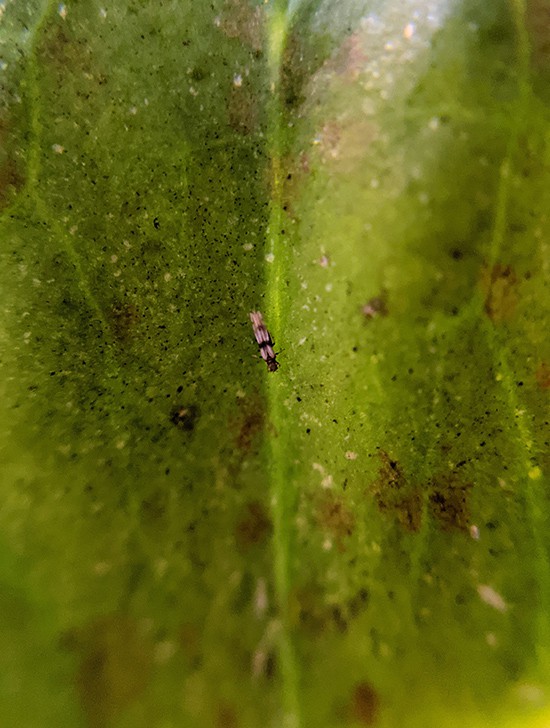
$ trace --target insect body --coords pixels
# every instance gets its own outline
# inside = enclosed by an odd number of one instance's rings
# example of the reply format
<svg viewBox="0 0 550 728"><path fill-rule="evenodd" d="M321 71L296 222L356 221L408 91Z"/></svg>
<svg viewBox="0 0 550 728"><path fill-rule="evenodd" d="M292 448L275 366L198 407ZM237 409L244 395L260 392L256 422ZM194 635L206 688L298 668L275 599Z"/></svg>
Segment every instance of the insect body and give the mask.
<svg viewBox="0 0 550 728"><path fill-rule="evenodd" d="M265 361L270 372L274 372L278 369L279 365L276 359L276 354L273 348L274 343L268 330L264 322L262 315L259 311L254 311L250 313L250 319L252 323L254 335L260 349L261 356Z"/></svg>

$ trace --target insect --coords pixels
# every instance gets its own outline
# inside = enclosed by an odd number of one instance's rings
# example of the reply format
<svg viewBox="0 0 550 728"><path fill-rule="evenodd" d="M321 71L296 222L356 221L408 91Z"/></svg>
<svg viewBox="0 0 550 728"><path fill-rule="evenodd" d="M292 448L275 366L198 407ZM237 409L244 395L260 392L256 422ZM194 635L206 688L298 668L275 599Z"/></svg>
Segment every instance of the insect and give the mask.
<svg viewBox="0 0 550 728"><path fill-rule="evenodd" d="M268 330L264 322L262 315L259 311L254 311L249 314L252 323L254 335L260 349L261 356L265 361L270 372L274 372L278 369L279 365L276 359L276 354L273 348L274 343Z"/></svg>

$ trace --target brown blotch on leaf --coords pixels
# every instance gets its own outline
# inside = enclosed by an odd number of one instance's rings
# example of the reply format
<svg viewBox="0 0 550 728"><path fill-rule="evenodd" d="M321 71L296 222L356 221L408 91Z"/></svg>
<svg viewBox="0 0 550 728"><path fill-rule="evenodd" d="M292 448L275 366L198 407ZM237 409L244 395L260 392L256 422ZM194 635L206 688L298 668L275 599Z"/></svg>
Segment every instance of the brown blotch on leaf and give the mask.
<svg viewBox="0 0 550 728"><path fill-rule="evenodd" d="M532 51L531 56L533 64L537 67L537 70L550 71L550 6L546 0L529 0L526 4L526 11L525 18L529 36L530 46Z"/></svg>
<svg viewBox="0 0 550 728"><path fill-rule="evenodd" d="M233 86L230 91L227 103L229 126L240 134L247 135L253 132L257 126L258 122L258 103L256 97L245 86L237 87Z"/></svg>
<svg viewBox="0 0 550 728"><path fill-rule="evenodd" d="M325 630L331 619L330 609L325 600L324 591L317 585L313 583L303 587L291 594L289 603L291 619L294 624L302 630L313 636L318 636Z"/></svg>
<svg viewBox="0 0 550 728"><path fill-rule="evenodd" d="M9 136L10 136L9 126L6 120L0 117L0 210L8 205L16 192L24 186L24 177L10 144Z"/></svg>
<svg viewBox="0 0 550 728"><path fill-rule="evenodd" d="M550 366L546 362L542 362L538 367L535 373L535 378L538 386L542 389L546 389L550 388Z"/></svg>
<svg viewBox="0 0 550 728"><path fill-rule="evenodd" d="M349 623L353 620L368 607L369 596L368 591L364 588L345 602L339 604L327 603L325 591L319 585L312 583L292 593L289 602L289 610L293 624L311 635L316 636L329 629L342 633L347 631Z"/></svg>
<svg viewBox="0 0 550 728"><path fill-rule="evenodd" d="M185 657L190 668L195 669L199 667L201 663L201 633L198 627L190 623L184 623L179 630L178 641L182 652Z"/></svg>
<svg viewBox="0 0 550 728"><path fill-rule="evenodd" d="M344 540L352 534L355 526L355 518L352 512L347 508L339 497L329 492L327 492L321 497L317 507L317 519L322 528L326 529L335 537L338 548L342 550L344 547Z"/></svg>
<svg viewBox="0 0 550 728"><path fill-rule="evenodd" d="M223 10L218 21L218 26L225 35L230 38L236 38L242 43L247 45L259 54L263 47L263 23L264 13L261 6L252 7L246 0L226 0Z"/></svg>
<svg viewBox="0 0 550 728"><path fill-rule="evenodd" d="M232 422L231 428L235 433L235 444L239 451L243 453L247 453L251 450L256 439L263 430L265 422L265 403L256 393L239 401L239 413L235 422Z"/></svg>
<svg viewBox="0 0 550 728"><path fill-rule="evenodd" d="M439 524L444 531L458 530L467 532L470 519L469 497L473 484L461 481L455 473L435 476L429 484L430 492L428 504L430 514Z"/></svg>
<svg viewBox="0 0 550 728"><path fill-rule="evenodd" d="M159 490L154 492L148 497L141 502L141 514L144 521L156 527L158 526L158 522L164 518L166 511L168 497L165 491Z"/></svg>
<svg viewBox="0 0 550 728"><path fill-rule="evenodd" d="M10 202L16 192L24 186L24 178L14 158L8 155L5 159L0 159L0 209L5 208ZM1 136L0 143L1 145Z"/></svg>
<svg viewBox="0 0 550 728"><path fill-rule="evenodd" d="M124 343L131 339L135 328L140 318L139 312L136 306L130 303L115 303L110 308L108 314L114 336L119 342Z"/></svg>
<svg viewBox="0 0 550 728"><path fill-rule="evenodd" d="M413 532L418 531L421 525L422 513L422 496L419 488L414 486L408 482L397 462L391 459L385 451L380 451L379 456L381 463L376 480L370 486L370 491L375 498L380 511L392 516L408 531Z"/></svg>
<svg viewBox="0 0 550 728"><path fill-rule="evenodd" d="M235 708L231 705L229 703L223 702L218 707L215 726L218 728L238 728L238 723L237 714Z"/></svg>
<svg viewBox="0 0 550 728"><path fill-rule="evenodd" d="M71 634L70 647L80 655L81 660L76 679L76 684L89 725L93 728L101 728L108 724L142 694L149 682L153 660L153 646L140 629L138 623L125 615L109 615L100 618L86 627Z"/></svg>
<svg viewBox="0 0 550 728"><path fill-rule="evenodd" d="M199 415L199 408L195 405L177 405L170 411L170 421L179 429L189 432L193 430Z"/></svg>
<svg viewBox="0 0 550 728"><path fill-rule="evenodd" d="M380 699L378 694L369 682L364 681L357 684L354 688L351 703L351 712L354 719L363 725L368 726L374 726L378 718L380 703Z"/></svg>
<svg viewBox="0 0 550 728"><path fill-rule="evenodd" d="M39 61L45 64L50 65L60 74L67 74L70 68L72 73L84 71L88 75L90 81L98 72L98 59L92 59L92 48L88 39L84 37L76 37L72 35L68 25L59 19L55 19L44 31L42 35L42 40L37 49L39 56Z"/></svg>
<svg viewBox="0 0 550 728"><path fill-rule="evenodd" d="M387 295L386 291L382 291L379 295L372 298L365 304L361 307L361 312L367 321L380 317L384 317L388 315L387 299Z"/></svg>
<svg viewBox="0 0 550 728"><path fill-rule="evenodd" d="M262 503L258 501L251 501L246 505L243 516L236 526L235 538L238 546L241 551L245 551L254 546L260 543L267 537L271 530L271 522L265 509Z"/></svg>
<svg viewBox="0 0 550 728"><path fill-rule="evenodd" d="M486 266L482 269L481 280L481 287L485 297L484 308L486 313L493 323L497 324L512 318L518 302L518 294L517 289L518 283L516 274L511 266L498 263L491 267Z"/></svg>
<svg viewBox="0 0 550 728"><path fill-rule="evenodd" d="M306 97L306 85L311 75L311 71L305 58L302 39L296 33L291 33L288 38L283 52L281 78L281 94L284 104L289 111L300 106L304 101Z"/></svg>

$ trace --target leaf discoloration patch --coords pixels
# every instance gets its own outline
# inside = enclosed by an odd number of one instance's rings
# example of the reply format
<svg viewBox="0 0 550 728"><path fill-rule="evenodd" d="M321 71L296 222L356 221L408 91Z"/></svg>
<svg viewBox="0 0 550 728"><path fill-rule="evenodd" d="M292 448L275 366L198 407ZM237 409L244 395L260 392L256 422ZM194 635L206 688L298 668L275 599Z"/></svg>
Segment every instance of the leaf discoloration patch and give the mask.
<svg viewBox="0 0 550 728"><path fill-rule="evenodd" d="M239 451L243 453L247 453L251 451L255 442L264 428L265 422L265 405L258 395L254 394L253 396L242 399L239 403L239 414L232 426L232 430L236 432L235 439L235 444Z"/></svg>
<svg viewBox="0 0 550 728"><path fill-rule="evenodd" d="M485 266L482 271L481 280L481 286L485 297L484 310L493 323L498 324L511 319L514 314L518 301L518 282L516 274L512 266L498 263L491 267Z"/></svg>
<svg viewBox="0 0 550 728"><path fill-rule="evenodd" d="M252 7L243 0L226 0L225 7L218 21L220 29L227 37L238 39L240 42L249 46L257 53L261 51L263 47L263 37L264 15L261 6Z"/></svg>
<svg viewBox="0 0 550 728"><path fill-rule="evenodd" d="M136 305L132 303L122 302L115 302L110 308L108 312L108 320L110 321L113 334L119 343L126 343L133 337L136 326L140 319L140 314Z"/></svg>
<svg viewBox="0 0 550 728"><path fill-rule="evenodd" d="M470 520L470 511L469 498L473 483L463 482L456 474L452 473L435 476L430 483L431 492L428 501L429 512L444 531L457 530L467 532Z"/></svg>
<svg viewBox="0 0 550 728"><path fill-rule="evenodd" d="M235 534L236 541L238 546L241 551L246 551L264 541L271 531L272 527L271 521L263 504L256 500L247 503L241 518L237 524Z"/></svg>
<svg viewBox="0 0 550 728"><path fill-rule="evenodd" d="M422 498L420 489L407 481L397 461L391 459L387 452L380 450L379 455L381 463L377 478L370 486L369 490L374 497L380 511L392 516L406 531L413 532L418 531L421 525L422 515Z"/></svg>
<svg viewBox="0 0 550 728"><path fill-rule="evenodd" d="M235 708L227 702L222 702L218 707L216 719L216 728L238 728L239 724Z"/></svg>
<svg viewBox="0 0 550 728"><path fill-rule="evenodd" d="M542 389L550 389L550 366L546 362L542 362L536 370L535 375L535 379L538 386Z"/></svg>
<svg viewBox="0 0 550 728"><path fill-rule="evenodd" d="M153 647L140 628L138 623L125 615L116 614L103 617L93 622L73 636L73 647L82 656L76 680L78 690L83 707L88 717L89 725L95 728L106 725L117 715L132 703L147 688L153 661Z"/></svg>
<svg viewBox="0 0 550 728"><path fill-rule="evenodd" d="M192 405L177 405L171 410L170 417L170 421L179 429L188 432L193 431L199 416L199 409L196 405L190 404Z"/></svg>
<svg viewBox="0 0 550 728"><path fill-rule="evenodd" d="M317 508L317 519L322 528L330 532L335 539L339 549L343 550L345 539L352 535L355 525L355 518L350 509L346 506L341 498L332 493L326 492L319 500Z"/></svg>
<svg viewBox="0 0 550 728"><path fill-rule="evenodd" d="M11 147L9 136L9 126L7 122L4 118L0 117L0 210L7 206L15 193L24 186L25 178L23 172Z"/></svg>
<svg viewBox="0 0 550 728"><path fill-rule="evenodd" d="M232 87L229 93L227 106L229 126L239 134L246 135L253 133L257 129L258 123L258 104L257 100L246 87L242 87L238 88Z"/></svg>
<svg viewBox="0 0 550 728"><path fill-rule="evenodd" d="M380 699L377 692L370 683L366 681L362 681L356 685L353 691L351 703L351 712L354 719L364 726L372 726L376 724L378 718L380 703Z"/></svg>

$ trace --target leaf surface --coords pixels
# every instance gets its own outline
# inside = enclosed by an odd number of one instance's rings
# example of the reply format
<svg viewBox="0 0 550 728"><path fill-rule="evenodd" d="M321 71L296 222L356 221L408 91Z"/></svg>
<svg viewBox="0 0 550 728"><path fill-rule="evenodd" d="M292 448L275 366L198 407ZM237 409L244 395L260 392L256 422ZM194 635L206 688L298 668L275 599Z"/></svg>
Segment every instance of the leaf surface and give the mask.
<svg viewBox="0 0 550 728"><path fill-rule="evenodd" d="M2 654L0 723L22 726L327 726L543 725L548 716L550 601L548 497L548 272L549 200L548 16L543 2L402 2L146 3L129 1L113 3L7 3L1 7L3 97L0 164L3 412L0 571ZM268 372L256 349L248 312L260 309L276 344L279 371Z"/></svg>

